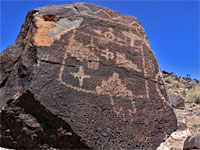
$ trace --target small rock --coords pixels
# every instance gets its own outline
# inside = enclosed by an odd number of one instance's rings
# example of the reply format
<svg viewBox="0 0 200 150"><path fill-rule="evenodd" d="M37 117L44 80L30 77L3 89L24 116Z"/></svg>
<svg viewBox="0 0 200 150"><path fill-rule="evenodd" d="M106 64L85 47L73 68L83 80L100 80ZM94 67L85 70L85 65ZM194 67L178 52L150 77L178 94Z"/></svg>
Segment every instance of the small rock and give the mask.
<svg viewBox="0 0 200 150"><path fill-rule="evenodd" d="M171 105L175 108L179 108L184 107L184 99L179 96L180 95L170 94L169 97Z"/></svg>
<svg viewBox="0 0 200 150"><path fill-rule="evenodd" d="M187 138L184 143L183 150L188 150L193 149L200 150L200 136L191 136L187 137Z"/></svg>
<svg viewBox="0 0 200 150"><path fill-rule="evenodd" d="M182 122L178 122L177 125L178 123L178 129L183 130L187 129L187 125L186 124Z"/></svg>
<svg viewBox="0 0 200 150"><path fill-rule="evenodd" d="M191 135L191 133L189 129L185 129L187 130L178 130L172 133L171 136L172 138L177 139L182 139L186 138Z"/></svg>

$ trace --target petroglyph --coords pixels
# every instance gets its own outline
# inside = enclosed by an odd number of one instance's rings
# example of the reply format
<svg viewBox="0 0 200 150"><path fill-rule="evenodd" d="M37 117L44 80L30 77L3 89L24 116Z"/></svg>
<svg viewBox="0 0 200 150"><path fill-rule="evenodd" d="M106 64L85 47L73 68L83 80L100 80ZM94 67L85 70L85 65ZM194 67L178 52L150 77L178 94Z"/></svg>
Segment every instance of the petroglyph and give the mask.
<svg viewBox="0 0 200 150"><path fill-rule="evenodd" d="M160 84L158 83L154 84L156 85L156 90L160 98L168 103L165 98L162 94L159 88L157 87L160 86L161 89L165 88L164 87L164 85L159 85ZM155 78L157 81L159 77L160 79L162 77L161 72L162 71L160 71L156 74Z"/></svg>
<svg viewBox="0 0 200 150"><path fill-rule="evenodd" d="M83 68L83 66L80 66L79 71L76 73L71 73L74 77L79 79L79 83L81 88L83 85L83 80L86 78L91 78L91 76L89 75L85 75Z"/></svg>
<svg viewBox="0 0 200 150"><path fill-rule="evenodd" d="M101 56L105 57L108 62L109 59L113 59L114 58L114 54L108 50L108 47L106 50L102 50L103 54L102 52Z"/></svg>
<svg viewBox="0 0 200 150"><path fill-rule="evenodd" d="M79 26L82 21L82 18L77 18L73 20L69 20L68 18L63 18L58 21L59 22L48 21L43 18L39 13L36 13L34 16L34 18L36 22L37 30L34 36L34 43L35 41L36 45L43 46L50 46L56 39L60 39L61 35L62 35L73 28L75 28Z"/></svg>
<svg viewBox="0 0 200 150"><path fill-rule="evenodd" d="M113 74L108 80L104 81L103 79L102 84L101 86L97 86L96 89L97 93L100 94L105 94L114 96L118 97L122 96L123 97L127 96L132 98L133 96L132 92L129 90L127 90L125 85L123 84L122 83L121 79L119 78L119 74L115 72Z"/></svg>
<svg viewBox="0 0 200 150"><path fill-rule="evenodd" d="M117 16L113 16L109 15L109 13L104 10L100 9L96 11L97 12L91 11L92 10L88 7L83 5L81 5L82 9L85 8L83 9L87 9L85 10L81 10L81 14L86 15L91 17L100 19L105 21L108 22L121 25L124 26L126 26L130 28L134 28L136 27L131 24L137 23L137 20L134 20L130 22L126 22L128 21L126 19L122 19L124 18L120 15L118 13ZM100 13L102 12L105 14ZM103 17L100 17L101 16Z"/></svg>
<svg viewBox="0 0 200 150"><path fill-rule="evenodd" d="M40 65L41 60L46 61L48 61L49 55L48 53L46 56L45 54L45 57L41 59L40 58L37 64L37 66L41 66Z"/></svg>
<svg viewBox="0 0 200 150"><path fill-rule="evenodd" d="M118 110L115 106L115 103L113 97L128 97L131 102L132 106L131 105L132 109L128 110L129 114L130 115L134 113L135 113L135 105L133 101L133 96L134 98L132 91L131 91L126 88L126 84L123 84L120 78L118 73L114 72L112 76L107 80L103 80L101 86L97 86L96 88L96 92L99 94L104 94L109 95L109 96L111 100L111 104L113 107L114 112L118 115L124 111L122 107L120 105L120 107Z"/></svg>
<svg viewBox="0 0 200 150"><path fill-rule="evenodd" d="M155 72L155 68L152 60L148 59L145 61L147 61L146 65L146 69L147 75L148 77L153 76L151 75Z"/></svg>
<svg viewBox="0 0 200 150"><path fill-rule="evenodd" d="M142 40L138 35L134 34L133 33L129 31L130 32L126 31L122 31L122 33L124 36L129 38L130 40L130 46L133 47L134 47L134 41L135 39L140 40Z"/></svg>
<svg viewBox="0 0 200 150"><path fill-rule="evenodd" d="M70 48L66 48L66 52L72 57L74 57L80 61L81 62L88 62L90 61L99 62L99 57L96 56L93 50L92 52L88 47L86 47L81 43L75 42L75 41L71 43L70 44Z"/></svg>
<svg viewBox="0 0 200 150"><path fill-rule="evenodd" d="M64 84L63 85L72 89L75 90L82 92L95 94L95 91L83 89L84 88L76 87L72 86L72 85L65 82L64 82L62 77L64 69L65 69L66 59L67 59L69 54L68 54L70 50L72 45L73 45L74 35L76 31L76 28L75 30L74 28L73 33L70 40L70 44L66 47L66 51L64 55L62 63L59 74L59 79L60 83Z"/></svg>
<svg viewBox="0 0 200 150"><path fill-rule="evenodd" d="M92 61L87 63L88 68L96 70L99 68L99 62L94 62Z"/></svg>
<svg viewBox="0 0 200 150"><path fill-rule="evenodd" d="M136 64L132 64L134 63L130 60L126 59L126 58L125 54L122 54L117 52L116 57L116 64L121 67L124 67L130 70L136 70L137 72L141 72L142 70L138 68Z"/></svg>
<svg viewBox="0 0 200 150"><path fill-rule="evenodd" d="M99 66L100 58L95 54L95 50L100 52L100 55L104 57L107 61L116 58L115 63L120 67L124 67L130 70L134 70L138 72L144 71L144 75L146 78L148 74L147 66L145 62L144 53L142 46L144 39L143 40L138 36L131 33L125 32L127 31L121 32L126 36L131 38L133 37L137 39L141 40L141 45L137 48L141 50L140 51L142 56L142 64L143 68L140 68L130 60L126 58L125 54L117 52L111 52L108 48L104 50L101 50L96 47L94 43L94 38L98 38L98 42L100 40L105 41L105 39L115 43L117 43L113 33L113 29L109 29L108 32L103 33L99 30L92 30L99 35L97 36L91 36L90 34L82 32L84 34L92 37L90 42L91 43L85 46L80 42L76 42L74 37L76 32L81 32L76 30L77 29L73 29L73 34L70 39L69 44L66 48L66 52L64 56L62 66L60 70L59 77L59 81L64 85L75 90L80 91L87 93L103 95L108 95L110 99L110 102L113 107L113 110L116 114L127 115L127 113L124 114L124 109L120 106L115 106L115 98L118 97L125 97L125 96L129 98L132 106L127 111L129 115L135 114L135 109L134 105L133 98L140 98L142 99L149 98L149 93L148 80L145 80L145 93L142 95L134 95L131 91L126 89L126 84L122 84L122 82L119 78L119 74L115 73L108 80L102 81L102 86L97 86L95 90L84 89L82 88L83 84L83 80L86 78L92 78L92 76L86 75L84 73L83 66L80 67L78 73L71 73L74 77L79 79L80 87L75 87L63 81L62 76L65 67L65 61L70 57L74 57L81 62L86 63L88 68L98 70ZM134 39L130 43L129 42L130 46L134 46ZM115 84L115 86L110 86L110 89L105 86L111 84Z"/></svg>
<svg viewBox="0 0 200 150"><path fill-rule="evenodd" d="M125 54L122 54L118 52L114 53L110 52L108 49L104 50L100 50L94 45L93 40L94 37L93 36L91 42L89 45L85 46L81 43L80 42L76 42L74 38L76 30L77 29L71 29L75 31L70 39L69 45L66 48L66 52L63 59L62 66L60 70L59 77L60 82L66 86L78 91L80 91L88 93L96 94L97 91L96 90L92 90L84 89L80 87L74 87L71 85L63 81L62 76L64 69L66 59L70 57L74 57L81 62L83 62L87 63L87 66L88 68L97 70L99 68L99 64L100 58L95 55L94 51L96 50L100 52L101 52L100 55L105 57L107 59L105 60L114 59L116 55L116 64L121 67L124 67L130 70L135 70L138 72L142 72L142 69L138 68L138 66L131 61L126 58ZM133 95L133 97L138 98L147 98L149 97L149 93L148 82L149 81L145 80L145 84L146 94L142 95ZM144 68L144 58L142 58L142 63ZM144 56L143 51L142 49L141 51L143 56ZM104 37L97 37L101 39ZM102 31L98 31L99 33ZM144 73L146 72L144 69ZM140 47L141 49L143 48L141 47ZM91 48L92 46L92 50Z"/></svg>

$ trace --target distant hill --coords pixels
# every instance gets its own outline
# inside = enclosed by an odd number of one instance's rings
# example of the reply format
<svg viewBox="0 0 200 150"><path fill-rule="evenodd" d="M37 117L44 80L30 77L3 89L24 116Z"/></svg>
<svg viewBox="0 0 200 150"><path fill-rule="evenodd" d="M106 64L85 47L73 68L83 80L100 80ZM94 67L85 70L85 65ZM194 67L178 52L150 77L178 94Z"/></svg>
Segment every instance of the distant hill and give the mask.
<svg viewBox="0 0 200 150"><path fill-rule="evenodd" d="M166 90L167 88L168 95L173 94L175 94L181 96L184 100L186 102L193 102L199 104L200 104L200 81L196 79L192 79L188 76L189 77L178 77L178 76L173 74L173 72L162 71L163 77L165 84Z"/></svg>

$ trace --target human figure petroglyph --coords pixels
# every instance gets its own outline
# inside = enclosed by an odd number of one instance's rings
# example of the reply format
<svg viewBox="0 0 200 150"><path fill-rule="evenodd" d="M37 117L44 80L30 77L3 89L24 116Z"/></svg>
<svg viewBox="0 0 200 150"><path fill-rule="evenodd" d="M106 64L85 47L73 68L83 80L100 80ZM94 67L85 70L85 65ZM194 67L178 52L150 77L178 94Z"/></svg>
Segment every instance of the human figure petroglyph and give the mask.
<svg viewBox="0 0 200 150"><path fill-rule="evenodd" d="M78 78L80 86L81 88L83 86L83 82L85 78L91 78L91 76L89 75L85 75L83 68L83 66L80 66L79 71L76 73L69 73L71 74L76 78Z"/></svg>
<svg viewBox="0 0 200 150"><path fill-rule="evenodd" d="M136 110L135 105L133 99L134 96L133 95L132 91L131 91L126 88L126 84L123 84L120 78L118 73L114 72L112 76L107 80L103 81L102 82L101 86L97 86L96 88L96 92L99 94L104 94L109 95L114 112L118 115L120 114L125 115L124 113L124 109L120 106L118 109L115 105L114 96L115 98L120 97L128 97L131 102L131 109L128 110L128 114L130 115L134 114Z"/></svg>

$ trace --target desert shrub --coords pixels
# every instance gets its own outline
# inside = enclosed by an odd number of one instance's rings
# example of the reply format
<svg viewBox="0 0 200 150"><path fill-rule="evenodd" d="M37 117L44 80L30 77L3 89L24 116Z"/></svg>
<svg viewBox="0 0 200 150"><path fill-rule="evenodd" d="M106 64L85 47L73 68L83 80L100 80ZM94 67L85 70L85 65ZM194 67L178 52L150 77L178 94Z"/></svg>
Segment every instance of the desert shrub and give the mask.
<svg viewBox="0 0 200 150"><path fill-rule="evenodd" d="M185 98L186 95L186 89L184 88L182 88L181 93Z"/></svg>
<svg viewBox="0 0 200 150"><path fill-rule="evenodd" d="M173 80L170 76L165 79L165 83L170 83L168 84L172 83Z"/></svg>
<svg viewBox="0 0 200 150"><path fill-rule="evenodd" d="M190 100L195 103L200 104L200 85L198 86L197 87L192 89L188 91L188 95Z"/></svg>
<svg viewBox="0 0 200 150"><path fill-rule="evenodd" d="M200 104L200 98L199 94L197 94L196 92L190 95L191 100L195 103Z"/></svg>
<svg viewBox="0 0 200 150"><path fill-rule="evenodd" d="M173 80L173 84L174 84L176 88L184 88L185 87L184 84L175 80L174 82Z"/></svg>

